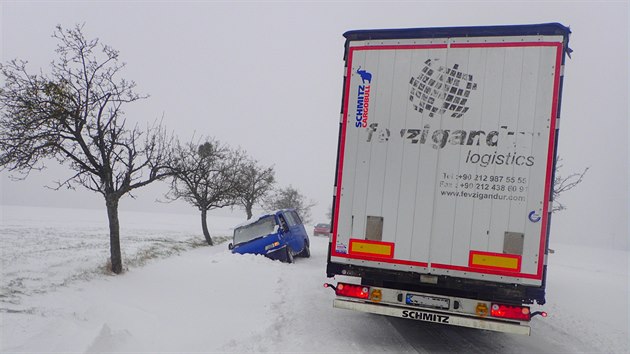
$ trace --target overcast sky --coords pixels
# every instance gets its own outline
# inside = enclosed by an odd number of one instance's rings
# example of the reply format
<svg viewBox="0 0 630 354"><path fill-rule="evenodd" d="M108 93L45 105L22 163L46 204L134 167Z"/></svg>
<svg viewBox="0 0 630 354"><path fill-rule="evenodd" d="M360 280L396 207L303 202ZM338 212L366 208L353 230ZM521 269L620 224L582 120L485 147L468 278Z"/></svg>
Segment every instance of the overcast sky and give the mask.
<svg viewBox="0 0 630 354"><path fill-rule="evenodd" d="M195 134L212 136L233 146L240 146L264 165L274 165L279 186L292 185L318 203L313 212L315 221L324 220L332 198L342 81L344 31L355 29L543 23L559 22L571 28L570 46L575 51L566 63L559 151L564 160L563 175L591 167L582 185L561 198L569 209L555 216L552 224L566 240L573 237L614 247L626 246L628 237L628 7L627 1L603 2L546 2L409 1L405 2L273 1L116 2L44 1L2 1L1 6L1 62L16 58L28 59L33 70L45 67L54 57L55 41L50 37L57 23L67 27L85 22L84 32L88 38L97 37L120 51L122 60L128 63L124 76L137 82L139 91L150 94L150 98L126 108L128 120L146 122L164 116L164 124L184 140ZM0 204L101 208L104 202L100 195L84 191L52 191L42 188L53 180L70 176L63 169L51 168L47 172L33 173L27 181L11 182L5 172L1 177ZM137 199L125 198L121 203L121 210L195 211L180 205L154 204L155 196L164 186L156 185L138 193Z"/></svg>

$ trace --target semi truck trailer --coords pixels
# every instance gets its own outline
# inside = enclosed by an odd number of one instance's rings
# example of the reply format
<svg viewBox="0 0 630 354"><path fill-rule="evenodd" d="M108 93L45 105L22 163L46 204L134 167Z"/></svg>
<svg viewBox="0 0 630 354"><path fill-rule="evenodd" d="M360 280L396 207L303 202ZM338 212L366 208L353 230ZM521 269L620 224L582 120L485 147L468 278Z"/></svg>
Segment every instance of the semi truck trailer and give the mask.
<svg viewBox="0 0 630 354"><path fill-rule="evenodd" d="M526 25L360 30L345 32L343 91L340 119L331 229L326 272L328 277L337 279L324 285L335 291L333 307L429 322L530 335L530 320L537 315L547 316L540 308L544 304L553 183L557 151L565 57L569 54L569 28L557 23Z"/></svg>

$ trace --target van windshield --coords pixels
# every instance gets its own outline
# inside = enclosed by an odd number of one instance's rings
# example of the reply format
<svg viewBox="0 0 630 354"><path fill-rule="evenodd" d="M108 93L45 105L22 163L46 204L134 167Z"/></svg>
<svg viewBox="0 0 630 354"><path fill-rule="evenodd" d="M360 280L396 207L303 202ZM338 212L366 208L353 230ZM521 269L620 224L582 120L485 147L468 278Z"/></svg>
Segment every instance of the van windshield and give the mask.
<svg viewBox="0 0 630 354"><path fill-rule="evenodd" d="M233 241L235 245L241 243L246 242L259 237L265 236L274 232L276 224L274 217L270 215L262 218L255 222L250 224L239 227L234 230L234 239Z"/></svg>

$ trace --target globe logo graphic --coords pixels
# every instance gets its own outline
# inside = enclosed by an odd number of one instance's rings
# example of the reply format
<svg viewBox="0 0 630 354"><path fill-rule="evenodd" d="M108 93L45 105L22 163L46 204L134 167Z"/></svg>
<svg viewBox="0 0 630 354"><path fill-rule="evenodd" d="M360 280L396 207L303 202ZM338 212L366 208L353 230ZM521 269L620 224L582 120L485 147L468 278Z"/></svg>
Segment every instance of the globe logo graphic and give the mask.
<svg viewBox="0 0 630 354"><path fill-rule="evenodd" d="M429 59L424 62L425 64L420 73L417 77L411 77L410 82L410 94L409 99L412 103L414 110L420 113L427 112L429 117L447 114L455 118L461 118L469 109L467 104L471 91L477 90L477 85L473 80L473 75L468 74L459 70L459 65L455 63L451 69L439 64L440 59Z"/></svg>

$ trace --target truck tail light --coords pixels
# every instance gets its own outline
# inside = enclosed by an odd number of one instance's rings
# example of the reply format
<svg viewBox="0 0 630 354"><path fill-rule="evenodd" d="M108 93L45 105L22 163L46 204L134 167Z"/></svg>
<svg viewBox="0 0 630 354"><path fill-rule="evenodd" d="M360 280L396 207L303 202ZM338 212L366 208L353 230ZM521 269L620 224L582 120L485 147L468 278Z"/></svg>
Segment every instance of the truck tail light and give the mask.
<svg viewBox="0 0 630 354"><path fill-rule="evenodd" d="M369 287L358 285L342 283L339 283L337 286L335 291L337 296L355 297L353 298L368 299L369 297Z"/></svg>
<svg viewBox="0 0 630 354"><path fill-rule="evenodd" d="M519 320L524 321L529 321L531 317L530 311L529 307L523 306L516 306L499 304L493 303L491 307L491 316L493 317L511 319Z"/></svg>

